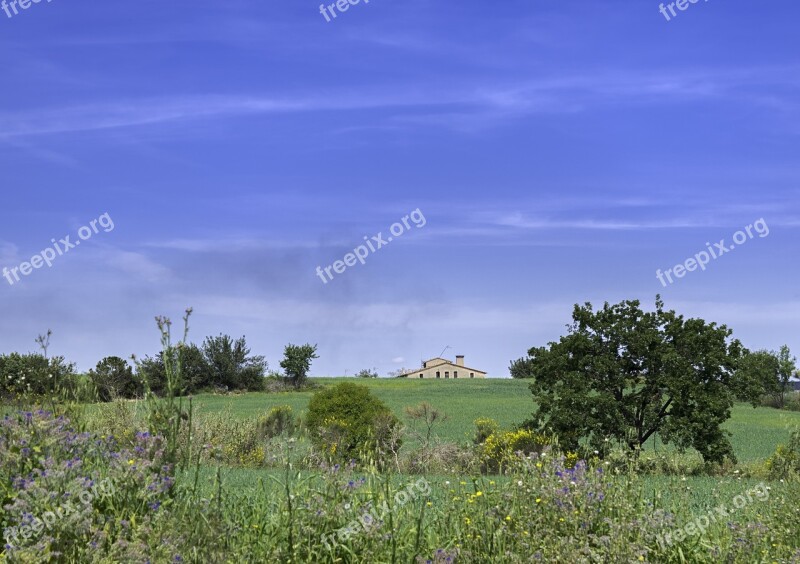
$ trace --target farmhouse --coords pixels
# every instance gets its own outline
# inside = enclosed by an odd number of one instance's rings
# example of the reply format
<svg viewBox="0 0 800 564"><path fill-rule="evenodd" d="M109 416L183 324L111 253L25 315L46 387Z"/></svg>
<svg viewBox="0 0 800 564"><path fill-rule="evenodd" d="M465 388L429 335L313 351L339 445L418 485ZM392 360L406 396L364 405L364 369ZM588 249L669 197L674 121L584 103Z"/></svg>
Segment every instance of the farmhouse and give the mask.
<svg viewBox="0 0 800 564"><path fill-rule="evenodd" d="M446 359L438 357L423 362L421 368L407 374L407 378L442 378L444 379L485 378L487 373L483 371L464 366L464 355L457 355L454 363Z"/></svg>

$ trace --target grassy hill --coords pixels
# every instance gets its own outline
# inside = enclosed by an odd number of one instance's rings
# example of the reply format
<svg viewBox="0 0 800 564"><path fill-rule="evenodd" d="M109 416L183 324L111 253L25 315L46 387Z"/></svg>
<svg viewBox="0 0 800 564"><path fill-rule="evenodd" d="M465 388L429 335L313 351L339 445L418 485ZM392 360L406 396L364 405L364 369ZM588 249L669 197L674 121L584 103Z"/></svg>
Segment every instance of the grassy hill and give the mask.
<svg viewBox="0 0 800 564"><path fill-rule="evenodd" d="M526 381L506 379L462 380L312 378L311 383L326 386L345 381L356 382L367 386L402 419L407 420L403 408L427 401L450 417L437 430L442 439L455 442L470 441L474 431L474 420L480 417L489 417L498 421L502 426L509 427L520 423L530 416L534 404ZM754 408L747 404L736 404L733 410L732 417L724 426L733 433L732 443L741 462L763 460L772 454L779 443L785 443L789 436L787 423L800 424L800 413L780 411L768 408ZM313 391L277 393L254 393L234 396L202 395L197 398L198 414L229 411L233 417L246 418L255 417L278 405L289 405L299 414L303 414ZM651 441L647 448L662 448Z"/></svg>

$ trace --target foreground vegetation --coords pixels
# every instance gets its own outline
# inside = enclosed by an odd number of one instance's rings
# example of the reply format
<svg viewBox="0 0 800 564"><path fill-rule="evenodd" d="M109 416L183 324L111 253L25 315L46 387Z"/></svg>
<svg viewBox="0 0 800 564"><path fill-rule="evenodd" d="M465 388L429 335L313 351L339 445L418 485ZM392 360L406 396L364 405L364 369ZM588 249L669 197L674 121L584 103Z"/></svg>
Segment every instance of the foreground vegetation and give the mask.
<svg viewBox="0 0 800 564"><path fill-rule="evenodd" d="M33 359L44 368L31 385L15 373L15 392L0 423L0 523L6 542L0 555L2 562L457 562L800 562L800 414L733 403L732 392L715 384L716 426L704 437L701 416L681 411L691 440L662 444L658 431L632 442L624 430L625 420L573 412L580 435L569 434L566 419L559 419L560 433L529 418L543 409L533 399L545 398L547 409L562 409L562 396L551 392L566 381L555 378L550 388L522 381L441 381L337 379L305 381L314 347L286 347L291 386L278 386L273 393L219 393L185 397L187 379L205 378L200 372L185 372L185 355L197 357L199 350L186 345L189 310L183 340L173 346L168 319L157 318L163 345L158 379L143 379L144 400L115 399L118 386L129 380L127 367L114 360L105 360L88 381L103 384L104 403L79 402L78 385L61 359ZM239 364L218 363L218 375L237 375L244 390L261 358L251 357L242 344ZM560 352L539 350L516 366L521 370L549 370ZM648 399L635 373L619 390L630 398ZM207 364L225 357L214 352L227 347L224 341L209 341ZM574 399L586 393L575 374L570 377ZM732 364L718 381L744 382L731 376ZM610 351L598 350L580 363L597 360ZM688 403L712 390L682 395ZM749 374L763 374L761 360ZM148 386L158 380L159 394ZM785 394L785 407L795 399Z"/></svg>

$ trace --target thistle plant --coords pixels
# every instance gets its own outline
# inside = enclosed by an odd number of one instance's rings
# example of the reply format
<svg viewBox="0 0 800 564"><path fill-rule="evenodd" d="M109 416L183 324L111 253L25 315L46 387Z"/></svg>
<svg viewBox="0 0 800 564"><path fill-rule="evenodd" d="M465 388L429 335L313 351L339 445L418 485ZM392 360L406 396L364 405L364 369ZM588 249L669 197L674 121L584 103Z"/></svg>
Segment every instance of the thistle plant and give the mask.
<svg viewBox="0 0 800 564"><path fill-rule="evenodd" d="M146 379L144 383L150 433L162 435L166 439L165 462L178 465L182 470L186 468L190 460L191 453L193 408L191 397L188 401L188 406L184 410L184 401L180 394L183 383L183 357L189 330L189 319L192 313L192 308L187 308L183 317L184 325L183 336L177 344L172 345L171 327L172 323L169 318L160 315L155 318L161 335L162 353L166 376L166 388L164 397L160 398L153 393ZM181 447L180 438L185 427L188 441Z"/></svg>

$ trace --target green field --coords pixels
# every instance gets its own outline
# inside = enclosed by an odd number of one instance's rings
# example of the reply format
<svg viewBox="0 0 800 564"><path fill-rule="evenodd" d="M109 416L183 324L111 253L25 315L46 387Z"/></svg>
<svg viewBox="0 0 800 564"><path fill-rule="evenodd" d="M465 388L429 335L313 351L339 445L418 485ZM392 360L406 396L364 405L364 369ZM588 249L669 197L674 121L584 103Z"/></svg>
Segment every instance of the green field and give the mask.
<svg viewBox="0 0 800 564"><path fill-rule="evenodd" d="M436 428L441 439L454 442L468 442L474 433L474 420L480 417L492 417L504 427L510 427L522 423L532 413L533 401L525 380L497 379L471 380L358 379L354 378L311 378L311 383L322 386L332 385L344 381L351 381L368 386L374 394L387 404L396 415L408 423L404 408L426 401L447 415L449 419ZM733 433L732 442L739 462L754 462L768 458L779 443L786 443L789 437L788 424L800 425L800 412L783 412L769 408L754 408L748 404L736 404L725 427ZM254 393L228 396L218 395L200 395L195 400L198 415L226 412L237 418L255 418L277 405L289 405L302 417L313 391L278 393ZM646 448L661 448L651 441Z"/></svg>
<svg viewBox="0 0 800 564"><path fill-rule="evenodd" d="M177 421L186 421L193 434L176 435L197 458L181 470L161 463L165 440L160 433L136 435L134 431L147 428L151 402L122 400L114 403L64 406L87 433L72 433L51 413L9 407L1 446L7 511L0 514L0 527L28 527L20 519L52 511L52 490L85 495L87 475L106 476L114 485L113 499L89 503L79 531L72 520L58 520L50 543L61 543L72 552L49 561L85 562L97 543L108 557L95 562L140 561L144 553L151 562L219 562L434 563L500 564L539 561L707 563L800 562L800 493L794 473L770 480L764 463L780 443L788 443L790 426L800 425L800 414L737 404L728 423L739 465L704 466L697 453L682 454L657 443L647 444L644 455L633 457L626 450L612 450L605 458L567 464L556 447L518 459L502 473L484 473L484 459L472 445L476 419L489 416L508 430L528 419L534 407L527 381L494 379L461 381L311 378L311 391L220 395L202 394L193 397L194 418L187 416L185 397ZM436 466L414 466L429 451L405 433L395 469L327 458L302 429L264 439L257 420L276 406L289 405L302 418L315 391L346 381L368 386L408 427L414 426L404 409L427 401L449 417L433 430L440 442L432 446L455 454ZM42 562L40 545L21 534L0 562ZM32 459L48 468L47 480L31 480L23 491L17 485ZM374 527L357 529L368 508L381 508ZM721 517L690 533L708 515ZM413 484L418 495L405 494Z"/></svg>

